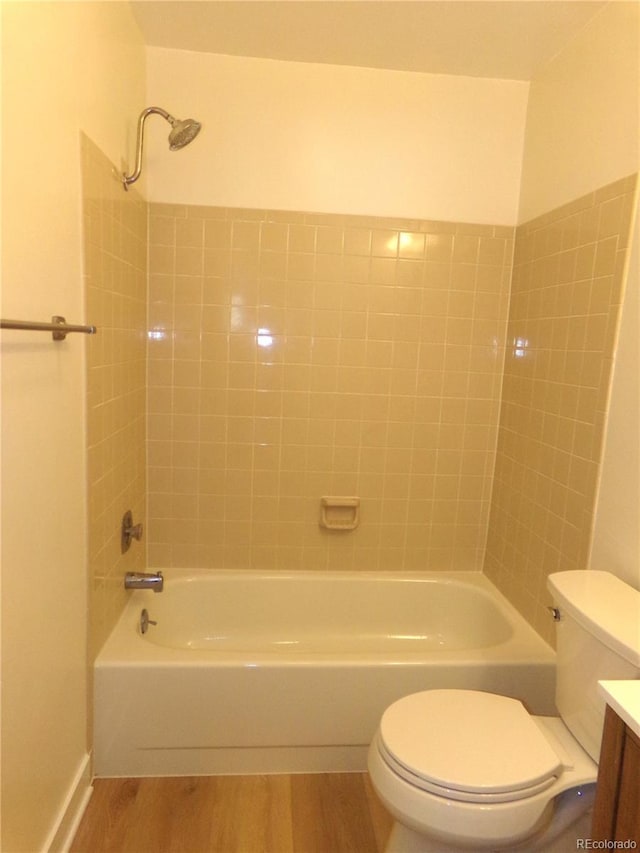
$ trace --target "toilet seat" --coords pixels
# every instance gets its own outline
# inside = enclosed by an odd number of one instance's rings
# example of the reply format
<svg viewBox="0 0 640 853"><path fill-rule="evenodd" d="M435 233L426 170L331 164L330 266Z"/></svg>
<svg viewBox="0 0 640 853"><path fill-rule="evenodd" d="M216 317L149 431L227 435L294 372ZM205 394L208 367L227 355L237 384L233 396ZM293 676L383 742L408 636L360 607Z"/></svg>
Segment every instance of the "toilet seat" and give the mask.
<svg viewBox="0 0 640 853"><path fill-rule="evenodd" d="M406 696L405 716L401 707L388 715L384 725L388 745L383 744L382 721L369 749L368 768L374 789L398 824L428 839L428 850L440 843L478 850L508 849L544 831L562 794L573 795L587 808L592 801L598 768L559 717L529 716L523 707L512 716L506 711L507 726L493 728L493 741L482 732L476 733L473 728L483 717L483 709L505 698L471 691L446 690L451 701L441 705L448 717L439 734L432 717L425 719L424 712L430 708L431 701ZM472 759L465 760L463 747L472 744L475 753L483 737L489 743L488 756L503 755L507 770L512 771L506 758L514 739L517 745L514 762L522 756L525 773L500 776L493 764L490 768L494 790L488 790L455 763L473 765ZM551 750L550 764L559 768L545 787L545 771L527 760L539 735L543 736L542 751ZM442 765L419 756L426 730L433 745L432 758L440 744L448 760ZM440 769L440 785L425 778L436 775L435 769ZM511 791L494 789L508 788L514 781L521 786ZM420 749L410 749L413 738L418 739ZM470 782L478 791L463 790ZM532 785L525 784L537 775L540 779ZM450 779L458 783L458 790L451 786ZM460 754L453 762L453 750ZM534 793L537 784L541 789Z"/></svg>
<svg viewBox="0 0 640 853"><path fill-rule="evenodd" d="M521 703L508 697L478 691L445 689L425 691L407 696L392 704L384 713L380 724L378 747L385 762L404 780L421 789L445 798L471 803L502 803L528 798L549 788L562 772L563 763L549 741Z"/></svg>

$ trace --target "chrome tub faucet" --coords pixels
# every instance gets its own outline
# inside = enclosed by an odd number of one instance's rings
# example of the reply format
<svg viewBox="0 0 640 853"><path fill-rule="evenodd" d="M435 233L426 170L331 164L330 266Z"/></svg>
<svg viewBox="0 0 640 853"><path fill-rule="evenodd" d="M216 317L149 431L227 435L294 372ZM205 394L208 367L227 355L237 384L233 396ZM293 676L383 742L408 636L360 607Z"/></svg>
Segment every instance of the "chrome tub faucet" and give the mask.
<svg viewBox="0 0 640 853"><path fill-rule="evenodd" d="M157 593L163 591L164 579L161 571L153 573L133 572L126 572L124 579L124 585L125 589L150 589Z"/></svg>

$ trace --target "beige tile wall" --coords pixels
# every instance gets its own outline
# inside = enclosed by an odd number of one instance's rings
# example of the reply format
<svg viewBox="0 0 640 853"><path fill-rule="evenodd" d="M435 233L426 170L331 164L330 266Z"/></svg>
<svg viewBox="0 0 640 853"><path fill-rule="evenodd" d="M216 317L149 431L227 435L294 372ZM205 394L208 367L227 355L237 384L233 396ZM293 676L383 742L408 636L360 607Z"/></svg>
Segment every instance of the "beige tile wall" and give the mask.
<svg viewBox="0 0 640 853"><path fill-rule="evenodd" d="M310 569L481 569L484 550L493 469L504 351L513 229L461 224L151 204L149 228L148 459L149 564L157 568L175 566ZM358 495L361 499L361 525L353 532L328 532L318 525L322 495Z"/></svg>
<svg viewBox="0 0 640 853"><path fill-rule="evenodd" d="M87 339L87 384L88 406L87 428L89 517L88 534L90 586L90 662L112 628L124 604L123 577L125 571L145 569L145 544L134 543L126 556L120 553L120 521L125 510L132 509L136 521L143 521L146 510L145 438L146 429L145 404L147 221L146 205L135 191L125 192L114 177L112 164L88 138L82 136L82 166L86 313L87 321L98 327L98 334Z"/></svg>
<svg viewBox="0 0 640 853"><path fill-rule="evenodd" d="M485 570L544 637L551 639L554 632L545 606L551 602L545 588L547 575L554 571L588 567L595 499L633 203L635 177L631 175L517 228L498 450Z"/></svg>

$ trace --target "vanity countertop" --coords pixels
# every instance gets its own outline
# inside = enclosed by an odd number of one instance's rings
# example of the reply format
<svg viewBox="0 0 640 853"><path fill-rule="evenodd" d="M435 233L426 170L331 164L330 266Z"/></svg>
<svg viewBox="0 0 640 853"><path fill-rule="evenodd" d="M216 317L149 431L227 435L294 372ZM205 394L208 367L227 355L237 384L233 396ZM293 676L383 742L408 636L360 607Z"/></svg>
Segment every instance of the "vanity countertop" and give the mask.
<svg viewBox="0 0 640 853"><path fill-rule="evenodd" d="M606 701L635 734L640 738L640 680L605 680L599 682L599 689Z"/></svg>

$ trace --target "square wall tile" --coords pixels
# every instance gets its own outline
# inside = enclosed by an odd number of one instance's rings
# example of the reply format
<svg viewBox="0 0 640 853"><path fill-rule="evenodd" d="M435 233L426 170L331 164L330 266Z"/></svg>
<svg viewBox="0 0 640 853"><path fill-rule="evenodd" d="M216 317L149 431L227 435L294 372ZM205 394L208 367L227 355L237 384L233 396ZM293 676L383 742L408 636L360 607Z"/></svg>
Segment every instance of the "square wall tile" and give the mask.
<svg viewBox="0 0 640 853"><path fill-rule="evenodd" d="M156 567L195 564L196 568L300 568L481 569L486 534L487 498L491 487L507 317L508 289L513 237L510 229L384 218L337 216L278 211L151 205L149 227L153 327L163 331L149 337L149 547ZM319 527L320 498L328 494L361 495L363 524L349 535ZM194 463L201 476L184 484L180 503L166 501L165 482ZM194 509L193 538L175 536L190 507ZM484 429L482 447L463 445L466 429ZM176 408L177 394L189 391L188 409ZM415 495L429 497L417 513Z"/></svg>
<svg viewBox="0 0 640 853"><path fill-rule="evenodd" d="M147 206L135 190L124 193L120 184L113 180L113 165L86 136L82 136L82 166L85 288L88 321L97 326L98 334L87 339L87 450L89 462L88 502L89 509L88 538L90 590L89 661L93 660L117 620L126 600L122 582L125 571L140 571L146 567L145 543L135 542L125 555L120 554L120 524L125 511L131 508L136 522L146 520L146 408L147 384L146 355L147 311ZM154 280L155 293L168 301L173 293L168 284L173 272L176 243L176 219L159 213L152 224L157 241L153 265L162 271ZM166 436L169 414L159 414L153 426L157 438ZM170 354L163 348L159 384L171 370ZM173 318L166 316L167 326Z"/></svg>
<svg viewBox="0 0 640 853"><path fill-rule="evenodd" d="M621 301L622 280L635 183L632 177L596 191L517 228L516 232L512 292L502 395L502 408L485 567L485 571L520 609L542 635L552 640L552 628L545 609L551 603L545 586L548 574L558 569L587 569L612 363Z"/></svg>

